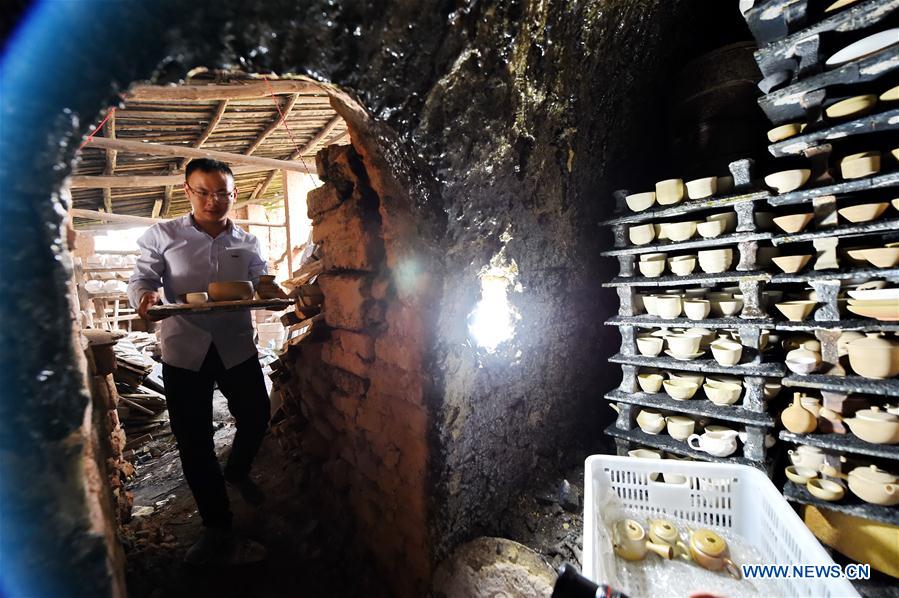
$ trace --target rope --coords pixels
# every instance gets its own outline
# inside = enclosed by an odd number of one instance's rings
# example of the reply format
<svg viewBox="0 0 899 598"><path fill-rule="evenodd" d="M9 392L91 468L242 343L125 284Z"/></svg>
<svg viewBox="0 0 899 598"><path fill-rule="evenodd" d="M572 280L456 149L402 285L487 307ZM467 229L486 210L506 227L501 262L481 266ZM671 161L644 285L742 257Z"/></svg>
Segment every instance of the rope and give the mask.
<svg viewBox="0 0 899 598"><path fill-rule="evenodd" d="M113 115L115 111L115 107L112 107L104 118L99 124L88 136L84 141L79 148L79 152L84 149L85 146L92 141L94 137L105 125L109 118Z"/></svg>

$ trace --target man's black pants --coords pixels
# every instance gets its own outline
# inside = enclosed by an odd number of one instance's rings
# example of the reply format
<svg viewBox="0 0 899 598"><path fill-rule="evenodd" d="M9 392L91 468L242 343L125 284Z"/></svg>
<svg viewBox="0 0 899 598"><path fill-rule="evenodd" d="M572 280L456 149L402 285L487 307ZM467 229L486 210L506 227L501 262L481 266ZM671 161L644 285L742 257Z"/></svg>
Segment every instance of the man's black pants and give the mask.
<svg viewBox="0 0 899 598"><path fill-rule="evenodd" d="M252 462L260 446L268 425L270 410L269 401L260 364L256 356L226 370L215 347L211 345L199 372L176 367L163 363L163 379L171 427L177 441L184 475L192 492L204 524L209 527L230 528L232 516L228 501L223 474L214 451L212 409L213 383L217 382L236 421L236 432L231 453L225 468L225 476L230 480L239 480L248 476Z"/></svg>

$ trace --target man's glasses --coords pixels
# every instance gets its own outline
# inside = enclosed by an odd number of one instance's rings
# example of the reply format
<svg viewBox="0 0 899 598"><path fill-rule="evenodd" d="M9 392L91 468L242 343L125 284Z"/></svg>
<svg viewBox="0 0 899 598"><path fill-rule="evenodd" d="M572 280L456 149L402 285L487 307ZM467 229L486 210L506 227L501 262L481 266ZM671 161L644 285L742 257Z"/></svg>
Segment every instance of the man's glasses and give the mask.
<svg viewBox="0 0 899 598"><path fill-rule="evenodd" d="M185 183L188 189L200 199L204 201L211 199L221 203L224 203L232 199L234 195L234 191L226 191L214 192L203 190L198 190Z"/></svg>

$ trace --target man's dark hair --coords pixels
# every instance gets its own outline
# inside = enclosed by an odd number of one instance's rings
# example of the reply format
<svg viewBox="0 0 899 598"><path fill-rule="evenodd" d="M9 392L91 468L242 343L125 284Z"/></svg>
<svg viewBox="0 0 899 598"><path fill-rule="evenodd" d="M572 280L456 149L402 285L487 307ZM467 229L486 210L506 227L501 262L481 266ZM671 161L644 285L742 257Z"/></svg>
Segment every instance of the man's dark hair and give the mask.
<svg viewBox="0 0 899 598"><path fill-rule="evenodd" d="M234 179L234 174L228 165L221 161L203 158L199 158L190 161L185 168L185 180L188 180L190 176L193 172L198 171L209 173L214 172L219 172L231 176L232 180Z"/></svg>

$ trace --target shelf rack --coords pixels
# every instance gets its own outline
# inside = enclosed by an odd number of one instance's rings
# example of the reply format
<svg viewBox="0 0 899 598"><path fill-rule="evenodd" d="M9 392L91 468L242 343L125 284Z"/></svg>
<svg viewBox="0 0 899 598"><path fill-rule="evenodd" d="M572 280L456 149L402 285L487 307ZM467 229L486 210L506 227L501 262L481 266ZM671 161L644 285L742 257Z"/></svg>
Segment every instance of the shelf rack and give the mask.
<svg viewBox="0 0 899 598"><path fill-rule="evenodd" d="M821 343L822 373L799 375L789 372L780 380L785 389L810 389L820 391L823 407L841 413L845 405L862 402L856 396L899 397L899 379L877 380L847 373L840 359L838 343L842 331L897 332L899 322L884 322L851 316L844 318L838 301L842 283L874 279L899 282L899 268L852 267L840 261L837 251L840 241L864 235L883 235L899 229L899 220L892 208L878 220L861 224L840 224L837 215L838 201L860 199L862 194L899 187L899 172L889 170L861 179L835 181L828 173L834 168L830 158L849 140L850 145L865 135L880 134L882 139L899 129L899 103L880 104L874 112L840 122L823 119L823 108L838 97L850 96L855 85L860 93L871 93L879 86L892 87L899 69L899 44L828 70L823 65L838 40L854 41L859 35L842 36L848 32L865 30L897 15L899 0L863 0L832 14L815 13L816 5L807 0L761 0L745 13L746 21L761 46L754 55L765 80L760 86L773 85L771 92L759 98L759 104L773 125L796 121L808 123L802 134L768 145L774 159L800 155L810 160L814 187L768 197L765 202L774 207L805 205L814 211L814 223L812 232L772 235L770 242L789 251L790 244L812 242L817 258L801 273L774 273L763 283L774 288L782 284L810 285L816 293L819 304L810 320L801 322L775 321L773 330L787 332L812 332ZM867 443L841 428L847 434L831 433L796 434L780 430L779 443L811 445L823 450L826 464L840 471L849 466L841 462L846 458L862 463L873 461L893 463L892 472L898 474L899 447ZM829 502L817 499L804 488L787 481L783 493L788 500L899 526L899 508L867 504L848 491L841 501ZM884 164L894 164L886 155Z"/></svg>

